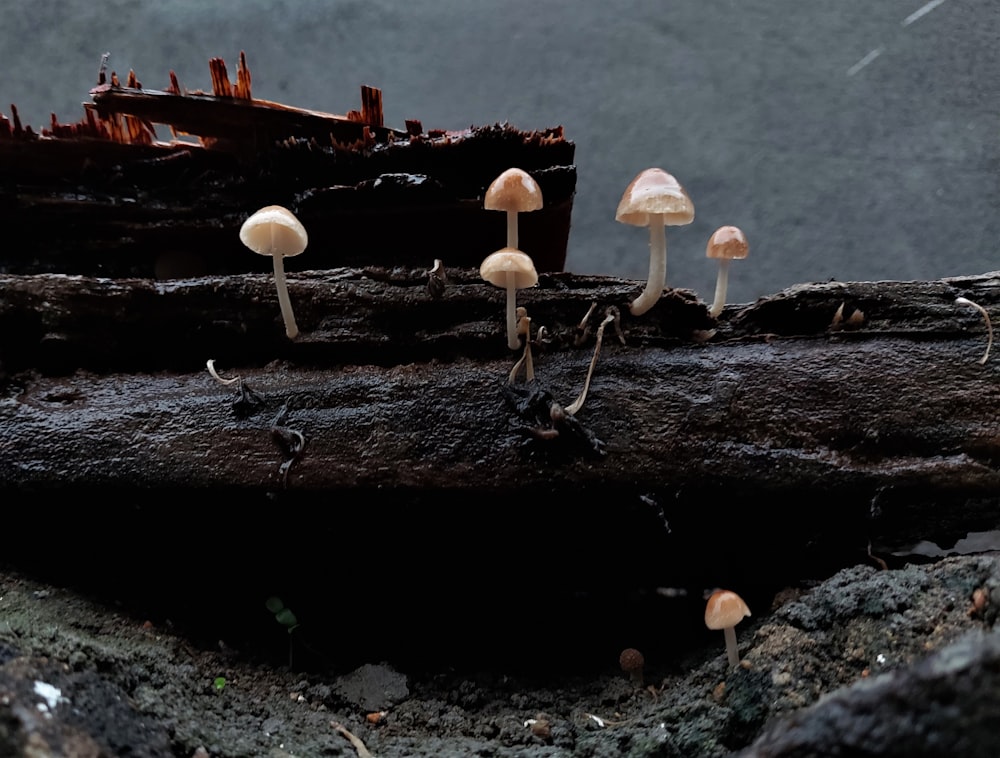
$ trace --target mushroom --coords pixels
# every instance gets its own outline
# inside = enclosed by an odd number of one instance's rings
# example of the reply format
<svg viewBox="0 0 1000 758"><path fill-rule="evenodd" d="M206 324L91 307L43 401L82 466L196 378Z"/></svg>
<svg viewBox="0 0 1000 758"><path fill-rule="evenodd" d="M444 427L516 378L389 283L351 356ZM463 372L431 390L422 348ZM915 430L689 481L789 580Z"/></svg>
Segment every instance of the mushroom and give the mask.
<svg viewBox="0 0 1000 758"><path fill-rule="evenodd" d="M509 168L500 174L489 186L484 197L484 209L489 210L507 211L507 247L516 249L518 245L518 213L534 211L543 208L543 200L541 190L536 181L526 172L518 168Z"/></svg>
<svg viewBox="0 0 1000 758"><path fill-rule="evenodd" d="M650 259L648 280L645 289L630 305L632 315L640 316L649 310L661 296L666 277L666 249L665 226L690 224L694 219L694 206L686 191L672 175L659 168L649 168L637 175L626 189L617 208L616 221L632 225L649 227L650 245Z"/></svg>
<svg viewBox="0 0 1000 758"><path fill-rule="evenodd" d="M516 289L534 286L539 279L531 258L523 252L512 247L505 247L489 255L481 264L480 275L485 281L507 290L506 307L506 318L508 345L511 350L516 350L520 345L516 324Z"/></svg>
<svg viewBox="0 0 1000 758"><path fill-rule="evenodd" d="M712 317L717 317L724 309L728 280L729 261L747 258L749 251L749 246L746 238L741 229L735 226L728 225L718 228L709 238L706 248L706 258L719 260L719 267L714 300L709 312Z"/></svg>
<svg viewBox="0 0 1000 758"><path fill-rule="evenodd" d="M724 631L728 661L731 666L736 666L739 662L738 648L735 632L735 627L743 618L751 615L749 608L741 597L734 592L726 590L715 590L708 599L705 614L705 623L708 628L714 630L722 629Z"/></svg>
<svg viewBox="0 0 1000 758"><path fill-rule="evenodd" d="M286 285L283 263L283 257L299 255L307 246L308 236L304 227L291 211L281 206L271 205L260 209L246 220L240 230L240 238L244 245L257 254L273 256L273 270L280 308L288 338L293 340L299 333L294 317Z"/></svg>
<svg viewBox="0 0 1000 758"><path fill-rule="evenodd" d="M619 661L622 671L629 675L631 681L637 684L641 687L643 682L644 657L640 651L634 648L626 648L621 652Z"/></svg>

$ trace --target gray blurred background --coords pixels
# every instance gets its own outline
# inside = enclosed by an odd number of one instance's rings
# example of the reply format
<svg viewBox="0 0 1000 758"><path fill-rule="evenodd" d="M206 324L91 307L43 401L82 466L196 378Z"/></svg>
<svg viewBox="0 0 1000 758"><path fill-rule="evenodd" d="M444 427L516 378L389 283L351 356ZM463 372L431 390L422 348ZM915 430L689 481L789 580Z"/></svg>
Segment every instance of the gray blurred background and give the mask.
<svg viewBox="0 0 1000 758"><path fill-rule="evenodd" d="M750 259L733 264L729 301L744 302L795 283L820 280L927 279L1000 269L998 203L1000 196L1000 2L994 0L677 0L660 2L575 0L397 0L212 2L189 0L71 2L2 0L0 19L0 112L16 103L24 122L44 127L53 111L63 121L77 120L104 51L111 51L110 67L123 76L132 67L145 87L165 88L171 68L186 88L211 90L207 59L222 56L234 77L239 51L246 50L255 96L337 113L359 107L361 83L382 88L387 125L402 127L405 118L421 119L425 128L459 128L505 121L525 130L562 124L577 146L578 186L567 267L571 271L646 278L646 230L614 223L615 210L623 189L642 168L660 165L685 184L697 208L693 225L668 229L668 283L711 297L716 270L703 254L709 234L723 223L741 226L751 242Z"/></svg>

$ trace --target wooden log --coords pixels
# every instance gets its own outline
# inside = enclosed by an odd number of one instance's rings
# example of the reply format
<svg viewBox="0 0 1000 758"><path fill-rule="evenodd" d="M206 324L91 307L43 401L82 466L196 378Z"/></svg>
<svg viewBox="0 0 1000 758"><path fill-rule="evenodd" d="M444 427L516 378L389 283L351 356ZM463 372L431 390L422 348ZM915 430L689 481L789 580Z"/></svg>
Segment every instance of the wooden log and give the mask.
<svg viewBox="0 0 1000 758"><path fill-rule="evenodd" d="M636 491L727 484L766 489L848 488L872 493L897 487L995 495L1000 489L1000 429L995 360L979 363L987 338L981 315L954 302L960 295L992 308L1000 301L997 273L938 281L802 285L738 309L730 307L716 325L693 294L671 290L646 318L630 318L625 307L636 287L632 281L548 274L519 300L549 336L535 351L536 384L506 384L515 357L504 346L500 291L481 283L473 271L451 272L451 284L439 300L428 294L426 271L343 270L302 274L290 280L291 299L304 334L296 343L283 338L271 280L263 275L166 282L45 276L0 278L0 353L6 370L5 441L12 451L0 464L4 486L41 486L58 466L63 482L142 483L146 486L288 488L310 490L379 486L520 489L525 487L622 486ZM597 445L545 417L551 399L527 396L536 388L566 407L582 389L593 350L593 336L579 342L581 320L593 301L599 304L585 324L592 336L608 305L621 308L624 346L608 331L586 403L575 419L603 443ZM280 409L286 426L301 431L309 446L284 480L277 477L281 457L269 432ZM209 358L266 399L260 409L237 419L232 390L212 381L204 367ZM141 435L156 444L136 446L130 420L139 411ZM150 450L170 448L170 460L149 461ZM538 435L553 426L563 433L546 441ZM83 451L74 442L80 434L95 441ZM837 310L862 316L836 323Z"/></svg>
<svg viewBox="0 0 1000 758"><path fill-rule="evenodd" d="M660 586L700 589L739 583L752 607L764 606L779 587L858 562L897 565L912 558L909 546L926 538L945 548L968 532L1000 527L1000 399L995 356L981 364L987 334L980 314L954 301L963 296L995 312L1000 300L1000 272L935 281L806 284L724 311L716 322L694 293L670 289L649 313L633 319L626 308L643 284L614 278L547 274L518 300L549 336L534 351L535 384L507 383L516 356L505 345L502 291L481 283L475 270L452 269L440 298L429 293L427 270L338 269L290 275L289 288L302 336L292 343L285 336L271 278L255 275L162 282L40 275L0 277L0 494L10 534L28 534L39 517L38 501L50 502L46 552L28 540L7 547L10 561L35 566L54 550L97 573L101 587L120 580L121 535L132 535L149 555L166 561L184 541L246 547L245 558L213 559L213 585L199 559L175 588L180 606L190 605L195 586L209 605L237 584L295 587L306 594L295 602L320 602L307 577L358 575L385 593L386 615L425 615L463 598L466 623L493 624L497 604L549 603L549 616L583 588L615 607L623 592ZM619 308L624 346L609 324L585 404L572 420L552 413L578 397L593 357L596 328L612 306ZM603 616L585 623L617 641L622 620ZM221 385L205 369L209 358L224 378L240 376L243 384ZM130 591L149 593L145 572ZM542 644L532 636L518 650Z"/></svg>

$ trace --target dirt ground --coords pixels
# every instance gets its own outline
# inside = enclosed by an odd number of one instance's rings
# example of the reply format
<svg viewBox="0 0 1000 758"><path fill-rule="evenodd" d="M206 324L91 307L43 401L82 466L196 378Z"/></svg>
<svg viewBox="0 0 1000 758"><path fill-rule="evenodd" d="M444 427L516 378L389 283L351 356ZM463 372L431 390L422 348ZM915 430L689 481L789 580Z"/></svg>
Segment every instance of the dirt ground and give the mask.
<svg viewBox="0 0 1000 758"><path fill-rule="evenodd" d="M963 636L984 629L994 616L973 607L976 588L1000 587L1000 560L992 552L883 571L869 564L851 567L812 587L790 587L775 598L773 608L760 608L737 629L742 663L733 669L727 666L721 632L670 660L647 660L641 685L622 672L614 658L576 676L544 671L509 673L498 670L398 670L387 662L371 661L349 671L289 668L219 642L210 646L69 589L41 582L9 568L0 573L0 756L176 756L180 757L295 756L722 756L748 747L768 724L815 703L823 694L908 667ZM292 621L276 605L278 626ZM296 652L293 628L290 653Z"/></svg>

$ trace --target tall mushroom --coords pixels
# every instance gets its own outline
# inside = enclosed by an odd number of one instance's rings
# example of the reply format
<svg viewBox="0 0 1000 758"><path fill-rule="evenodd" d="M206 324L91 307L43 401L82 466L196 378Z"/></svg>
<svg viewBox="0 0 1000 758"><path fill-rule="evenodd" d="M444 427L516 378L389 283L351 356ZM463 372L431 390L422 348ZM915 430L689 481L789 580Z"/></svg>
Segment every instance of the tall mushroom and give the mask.
<svg viewBox="0 0 1000 758"><path fill-rule="evenodd" d="M516 350L520 345L516 324L516 289L534 286L539 279L531 258L521 251L511 247L505 247L489 255L481 264L480 273L484 280L496 286L506 289L506 318L508 345L511 350Z"/></svg>
<svg viewBox="0 0 1000 758"><path fill-rule="evenodd" d="M292 309L287 289L282 258L298 255L304 251L308 242L308 236L304 227L291 211L281 206L271 205L260 209L245 221L240 230L240 238L244 245L254 252L272 257L274 274L280 308L288 338L293 340L299 333Z"/></svg>
<svg viewBox="0 0 1000 758"><path fill-rule="evenodd" d="M659 168L648 168L636 176L626 189L617 208L616 221L631 225L648 227L650 239L650 259L648 280L643 292L629 305L632 315L640 316L649 310L661 296L666 280L666 249L665 226L690 224L694 219L694 206L687 193L674 176Z"/></svg>
<svg viewBox="0 0 1000 758"><path fill-rule="evenodd" d="M729 261L747 258L749 251L749 246L746 238L742 230L735 226L727 225L717 229L709 239L706 248L706 257L710 259L718 259L719 265L716 288L713 303L710 309L710 315L714 317L718 316L724 308L727 289Z"/></svg>
<svg viewBox="0 0 1000 758"><path fill-rule="evenodd" d="M734 592L726 590L715 590L708 599L705 614L705 623L708 628L714 630L720 629L724 630L728 661L730 666L736 666L739 662L738 648L735 632L735 627L743 618L751 615L749 608L740 596Z"/></svg>
<svg viewBox="0 0 1000 758"><path fill-rule="evenodd" d="M505 211L507 215L507 247L516 249L518 245L518 213L534 211L543 208L543 199L541 189L535 180L524 170L517 168L509 168L500 174L489 186L484 197L484 209L489 210Z"/></svg>

